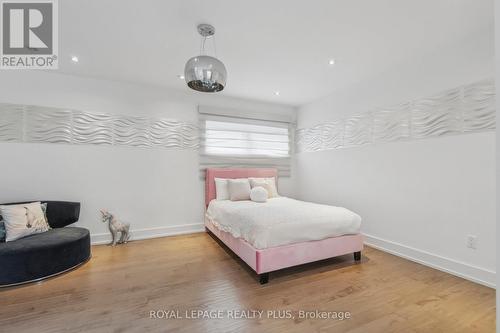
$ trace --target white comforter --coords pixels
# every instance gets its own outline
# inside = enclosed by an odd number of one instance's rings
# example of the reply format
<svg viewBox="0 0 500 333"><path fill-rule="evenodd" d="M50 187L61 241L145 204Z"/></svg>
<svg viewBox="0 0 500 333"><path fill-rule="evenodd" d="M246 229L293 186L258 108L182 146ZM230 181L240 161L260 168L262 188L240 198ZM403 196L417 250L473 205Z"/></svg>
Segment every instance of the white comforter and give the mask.
<svg viewBox="0 0 500 333"><path fill-rule="evenodd" d="M318 204L301 201L283 197L269 199L266 203L259 203L251 201L233 201L225 200L221 201L211 200L207 210L206 217L219 229L230 233L237 238L243 238L257 249L261 249L300 242L324 239L330 237L359 233L361 221L361 217L353 212L345 208Z"/></svg>

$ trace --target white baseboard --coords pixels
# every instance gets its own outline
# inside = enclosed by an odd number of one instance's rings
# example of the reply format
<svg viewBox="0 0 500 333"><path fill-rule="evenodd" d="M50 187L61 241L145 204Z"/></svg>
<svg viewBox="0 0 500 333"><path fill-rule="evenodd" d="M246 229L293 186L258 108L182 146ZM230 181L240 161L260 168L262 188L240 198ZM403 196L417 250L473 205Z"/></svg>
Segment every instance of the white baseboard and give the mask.
<svg viewBox="0 0 500 333"><path fill-rule="evenodd" d="M155 228L141 229L131 230L130 233L131 237L130 238L131 241L136 240L148 239L162 237L178 235L201 232L205 230L203 223L190 224L171 226L159 227ZM91 241L92 245L106 244L111 242L111 238L110 233L103 233L99 234L91 234Z"/></svg>
<svg viewBox="0 0 500 333"><path fill-rule="evenodd" d="M444 257L421 250L410 247L399 243L390 241L373 236L365 234L365 244L369 246L394 255L419 263L444 272L493 288L496 288L496 272Z"/></svg>

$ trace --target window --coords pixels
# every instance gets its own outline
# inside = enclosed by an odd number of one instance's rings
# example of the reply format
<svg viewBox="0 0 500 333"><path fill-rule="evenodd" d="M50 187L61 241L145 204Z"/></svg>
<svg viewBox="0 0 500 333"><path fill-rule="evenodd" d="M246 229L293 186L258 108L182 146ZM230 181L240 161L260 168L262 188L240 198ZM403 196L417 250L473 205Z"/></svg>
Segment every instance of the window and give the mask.
<svg viewBox="0 0 500 333"><path fill-rule="evenodd" d="M291 138L290 122L282 121L258 119L247 117L200 113L200 166L203 170L208 167L272 167L277 168L281 176L289 176L290 172Z"/></svg>
<svg viewBox="0 0 500 333"><path fill-rule="evenodd" d="M290 155L289 138L288 128L265 125L256 125L240 123L207 120L205 123L205 131L202 137L203 146L206 154L213 155L232 156L230 155L245 156L286 157Z"/></svg>

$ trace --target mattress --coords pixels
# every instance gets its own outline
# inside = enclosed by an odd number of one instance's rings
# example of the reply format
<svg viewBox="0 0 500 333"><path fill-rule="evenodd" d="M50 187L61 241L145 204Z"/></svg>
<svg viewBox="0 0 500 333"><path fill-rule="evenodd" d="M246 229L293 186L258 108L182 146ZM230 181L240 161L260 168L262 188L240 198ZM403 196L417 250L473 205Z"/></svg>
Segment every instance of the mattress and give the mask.
<svg viewBox="0 0 500 333"><path fill-rule="evenodd" d="M265 204L249 201L211 200L206 213L206 218L216 227L223 231L231 233L235 238L242 238L257 249L261 249L308 241L320 240L327 238L360 233L361 217L355 213L345 208L300 201L285 197L271 198Z"/></svg>

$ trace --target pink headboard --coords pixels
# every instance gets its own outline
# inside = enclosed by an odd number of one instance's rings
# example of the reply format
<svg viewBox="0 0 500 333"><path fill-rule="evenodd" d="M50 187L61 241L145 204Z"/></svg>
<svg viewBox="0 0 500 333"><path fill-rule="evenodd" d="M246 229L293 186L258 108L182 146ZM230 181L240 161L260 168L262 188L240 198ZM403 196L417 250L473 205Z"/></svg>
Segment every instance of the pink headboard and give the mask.
<svg viewBox="0 0 500 333"><path fill-rule="evenodd" d="M277 169L269 168L207 168L206 173L205 196L205 204L207 207L211 200L216 199L216 191L214 178L223 178L227 179L242 178L247 178L251 177L262 178L275 177L277 181Z"/></svg>

